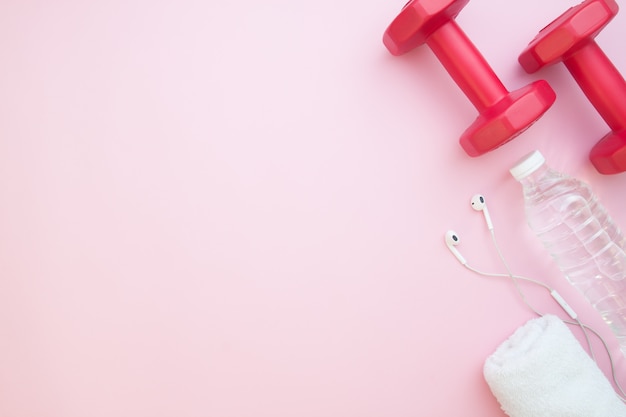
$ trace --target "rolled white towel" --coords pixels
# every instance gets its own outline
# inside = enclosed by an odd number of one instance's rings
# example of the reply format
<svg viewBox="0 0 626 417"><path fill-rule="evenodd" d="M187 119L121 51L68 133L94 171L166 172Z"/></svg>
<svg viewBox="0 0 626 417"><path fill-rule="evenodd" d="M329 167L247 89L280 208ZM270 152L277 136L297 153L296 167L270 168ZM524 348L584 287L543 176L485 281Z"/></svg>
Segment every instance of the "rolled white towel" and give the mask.
<svg viewBox="0 0 626 417"><path fill-rule="evenodd" d="M595 363L588 355L566 325L557 316L548 315L531 320L519 328L487 358L483 369L485 379L504 412L511 417L626 417L626 406L619 398L609 381Z"/></svg>

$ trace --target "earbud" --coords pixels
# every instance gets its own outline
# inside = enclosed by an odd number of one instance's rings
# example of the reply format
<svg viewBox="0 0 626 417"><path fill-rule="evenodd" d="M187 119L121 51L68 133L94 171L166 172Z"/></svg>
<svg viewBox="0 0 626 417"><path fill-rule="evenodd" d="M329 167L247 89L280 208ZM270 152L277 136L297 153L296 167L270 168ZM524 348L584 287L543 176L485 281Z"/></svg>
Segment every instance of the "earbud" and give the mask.
<svg viewBox="0 0 626 417"><path fill-rule="evenodd" d="M482 211L487 225L489 230L493 230L493 226L487 207L484 196L480 194L477 194L472 197L471 202L472 208L477 211Z"/></svg>
<svg viewBox="0 0 626 417"><path fill-rule="evenodd" d="M455 247L461 242L458 236L454 231L451 230L446 233L445 237L445 241L448 248L452 253L459 261L462 265L466 265L468 263L465 259Z"/></svg>

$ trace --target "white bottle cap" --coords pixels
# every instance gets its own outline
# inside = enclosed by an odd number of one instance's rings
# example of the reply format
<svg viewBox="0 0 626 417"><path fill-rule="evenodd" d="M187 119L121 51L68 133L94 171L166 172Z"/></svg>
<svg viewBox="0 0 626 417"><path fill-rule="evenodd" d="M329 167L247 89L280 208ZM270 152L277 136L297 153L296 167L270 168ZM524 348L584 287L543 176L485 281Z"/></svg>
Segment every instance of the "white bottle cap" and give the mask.
<svg viewBox="0 0 626 417"><path fill-rule="evenodd" d="M518 181L524 178L532 173L542 166L545 162L545 158L539 151L535 150L524 157L514 166L510 170L511 175Z"/></svg>

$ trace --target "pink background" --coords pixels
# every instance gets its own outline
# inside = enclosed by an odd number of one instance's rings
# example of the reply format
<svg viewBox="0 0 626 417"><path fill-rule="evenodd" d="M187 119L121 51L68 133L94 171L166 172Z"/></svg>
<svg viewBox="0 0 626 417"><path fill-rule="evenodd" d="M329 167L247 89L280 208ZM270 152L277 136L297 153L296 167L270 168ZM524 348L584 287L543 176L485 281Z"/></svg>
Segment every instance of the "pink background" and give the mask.
<svg viewBox="0 0 626 417"><path fill-rule="evenodd" d="M115 0L106 2L23 0L5 0L0 3L0 411L2 417L154 417L163 416L262 417L466 415L504 416L482 377L483 361L519 326L532 317L508 280L483 278L464 269L448 252L442 237L452 227L464 240L459 248L473 267L503 273L482 218L468 204L473 193L485 194L502 248L515 273L542 279L559 290L584 320L608 338L622 383L626 385L626 365L608 328L563 278L524 222L520 187L507 172L514 162L531 150L540 149L553 167L589 181L617 223L626 228L626 175L599 176L587 160L588 149L609 130L561 64L530 76L517 63L517 56L537 32L575 2L534 0L520 2L473 0L456 19L510 90L543 77L557 92L557 102L531 129L504 147L479 158L467 157L456 140L477 114L426 46L402 57L392 57L382 45L382 33L405 2L344 0L238 2ZM621 12L596 39L621 72L626 73L626 12ZM541 311L562 314L545 294L525 285L530 301ZM601 368L608 374L606 355L599 353Z"/></svg>

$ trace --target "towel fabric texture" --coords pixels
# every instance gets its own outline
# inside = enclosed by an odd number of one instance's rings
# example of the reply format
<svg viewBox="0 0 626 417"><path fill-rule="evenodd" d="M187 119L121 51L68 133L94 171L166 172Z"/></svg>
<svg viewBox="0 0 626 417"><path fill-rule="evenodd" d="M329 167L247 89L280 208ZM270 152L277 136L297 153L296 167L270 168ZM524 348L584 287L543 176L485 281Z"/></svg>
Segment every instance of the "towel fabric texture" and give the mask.
<svg viewBox="0 0 626 417"><path fill-rule="evenodd" d="M547 315L529 321L514 332L485 362L483 370L485 380L505 413L511 417L626 417L626 406L617 395L608 379L584 350L569 328L557 316Z"/></svg>

